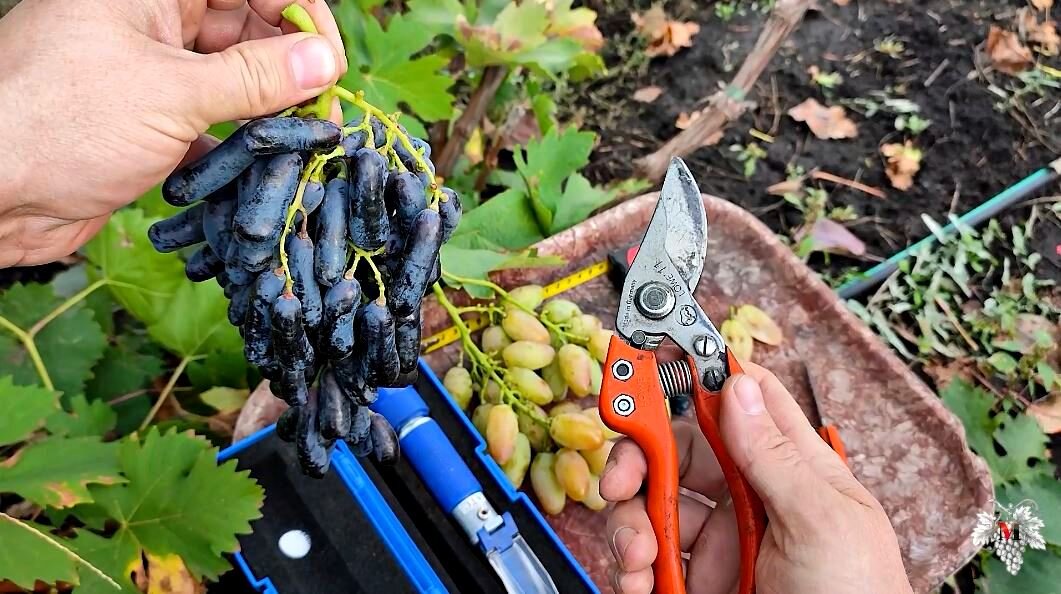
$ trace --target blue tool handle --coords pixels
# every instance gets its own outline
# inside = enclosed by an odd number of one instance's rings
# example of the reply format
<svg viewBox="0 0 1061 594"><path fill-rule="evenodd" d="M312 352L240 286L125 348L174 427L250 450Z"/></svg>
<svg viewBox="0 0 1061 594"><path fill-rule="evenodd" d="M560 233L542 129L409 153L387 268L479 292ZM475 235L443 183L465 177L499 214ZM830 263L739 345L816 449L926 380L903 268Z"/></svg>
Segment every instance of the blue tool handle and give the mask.
<svg viewBox="0 0 1061 594"><path fill-rule="evenodd" d="M370 407L376 412L384 416L398 432L402 456L408 460L440 505L447 513L451 513L458 504L474 493L482 491L482 487L453 446L438 424L428 416L429 408L413 387L395 389L380 389L377 401Z"/></svg>

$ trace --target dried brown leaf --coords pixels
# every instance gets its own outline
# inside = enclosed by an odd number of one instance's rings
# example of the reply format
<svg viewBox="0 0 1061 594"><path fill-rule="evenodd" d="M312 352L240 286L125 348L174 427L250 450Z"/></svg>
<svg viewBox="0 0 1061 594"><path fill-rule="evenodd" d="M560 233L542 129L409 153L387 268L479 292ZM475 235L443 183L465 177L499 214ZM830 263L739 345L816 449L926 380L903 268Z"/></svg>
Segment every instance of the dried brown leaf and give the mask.
<svg viewBox="0 0 1061 594"><path fill-rule="evenodd" d="M798 122L805 122L815 136L821 139L837 139L854 138L859 134L856 124L845 115L845 110L839 106L828 107L821 105L816 99L810 98L790 109L787 114Z"/></svg>
<svg viewBox="0 0 1061 594"><path fill-rule="evenodd" d="M147 569L148 585L147 590L148 594L200 594L205 591L201 583L193 578L180 557L176 555L155 556L149 552L146 556L148 562Z"/></svg>
<svg viewBox="0 0 1061 594"><path fill-rule="evenodd" d="M657 4L643 13L632 13L631 18L637 31L646 38L649 42L645 52L650 58L662 55L674 56L682 47L692 47L692 39L700 30L700 25L692 21L687 22L671 20L664 11L661 5Z"/></svg>
<svg viewBox="0 0 1061 594"><path fill-rule="evenodd" d="M1021 42L1016 33L1004 30L992 24L989 32L986 44L987 53L994 67L1001 72L1014 75L1028 69L1033 63L1031 50Z"/></svg>
<svg viewBox="0 0 1061 594"><path fill-rule="evenodd" d="M742 323L753 339L771 346L779 346L783 341L783 334L779 326L761 309L753 305L747 304L738 307L735 318Z"/></svg>
<svg viewBox="0 0 1061 594"><path fill-rule="evenodd" d="M904 144L892 143L883 145L880 150L887 160L886 174L894 188L905 191L912 187L914 177L920 169L922 154L921 150L914 146L912 142L908 140Z"/></svg>
<svg viewBox="0 0 1061 594"><path fill-rule="evenodd" d="M749 361L752 357L754 346L752 337L748 329L739 319L732 318L724 321L719 329L728 347L734 356L740 361Z"/></svg>
<svg viewBox="0 0 1061 594"><path fill-rule="evenodd" d="M684 111L680 113L676 120L675 125L678 129L684 130L690 127L694 121L700 117L702 113L702 110L697 110L690 113L684 112Z"/></svg>
<svg viewBox="0 0 1061 594"><path fill-rule="evenodd" d="M766 190L768 194L776 196L783 196L786 194L792 194L800 192L803 188L805 176L793 179L787 179L769 186Z"/></svg>
<svg viewBox="0 0 1061 594"><path fill-rule="evenodd" d="M811 238L814 244L814 250L832 253L845 253L855 256L863 256L866 250L865 243L839 222L823 217L816 220L807 233Z"/></svg>
<svg viewBox="0 0 1061 594"><path fill-rule="evenodd" d="M651 85L653 86L646 86L638 89L633 93L632 98L636 101L644 103L652 103L662 95L663 91L662 87Z"/></svg>
<svg viewBox="0 0 1061 594"><path fill-rule="evenodd" d="M1061 432L1061 394L1055 394L1044 400L1031 404L1027 409L1028 414L1035 418L1042 428L1045 433L1049 434Z"/></svg>

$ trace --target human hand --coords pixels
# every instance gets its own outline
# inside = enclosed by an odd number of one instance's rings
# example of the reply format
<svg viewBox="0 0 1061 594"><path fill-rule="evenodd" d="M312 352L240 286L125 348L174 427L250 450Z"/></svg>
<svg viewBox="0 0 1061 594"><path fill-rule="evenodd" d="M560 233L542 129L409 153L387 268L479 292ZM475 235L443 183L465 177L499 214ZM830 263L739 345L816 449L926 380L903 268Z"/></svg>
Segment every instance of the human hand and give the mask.
<svg viewBox="0 0 1061 594"><path fill-rule="evenodd" d="M746 364L745 373L728 379L721 398L721 435L734 462L763 501L769 519L756 566L756 593L894 594L911 592L894 532L881 506L809 424L796 402L775 376L758 365ZM678 448L681 486L720 503L713 510L696 499L683 494L679 499L680 547L691 555L686 568L687 591L691 594L727 594L736 590L739 560L735 518L719 464L696 423L680 417L672 422ZM658 551L643 497L637 495L648 471L644 455L635 443L626 439L615 446L600 481L600 495L617 503L608 523L607 534L619 566L614 579L615 589L623 594L646 594L653 589L652 563Z"/></svg>
<svg viewBox="0 0 1061 594"><path fill-rule="evenodd" d="M323 35L300 33L279 15L290 0L24 0L0 21L0 105L5 106L5 117L0 118L0 136L6 145L0 155L0 267L39 264L70 254L95 234L113 211L129 203L162 180L183 161L198 158L217 142L203 134L211 124L273 113L316 96L335 83L347 65L337 26L325 0L300 0Z"/></svg>

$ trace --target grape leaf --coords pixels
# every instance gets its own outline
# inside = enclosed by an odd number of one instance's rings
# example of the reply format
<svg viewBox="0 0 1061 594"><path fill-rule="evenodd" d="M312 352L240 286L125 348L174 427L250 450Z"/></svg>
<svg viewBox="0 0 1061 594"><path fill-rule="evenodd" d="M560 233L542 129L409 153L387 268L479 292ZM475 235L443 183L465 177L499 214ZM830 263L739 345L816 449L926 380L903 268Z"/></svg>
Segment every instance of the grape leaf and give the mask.
<svg viewBox="0 0 1061 594"><path fill-rule="evenodd" d="M584 220L594 211L611 202L618 196L618 192L593 187L589 181L580 174L576 173L568 178L565 184L563 194L553 208L555 213L550 230L551 235L560 232Z"/></svg>
<svg viewBox="0 0 1061 594"><path fill-rule="evenodd" d="M170 303L178 288L191 282L185 279L182 262L171 254L162 254L155 251L148 239L147 232L150 225L158 219L145 217L143 212L135 208L125 208L114 213L106 225L83 249L84 254L90 262L96 266L105 278L130 284L138 288L110 286L110 291L124 308L136 318L147 324L168 316Z"/></svg>
<svg viewBox="0 0 1061 594"><path fill-rule="evenodd" d="M550 267L563 265L565 260L556 256L538 256L531 250L519 253L503 253L491 250L462 248L447 243L441 250L442 267L444 271L466 278L483 279L487 278L489 272L513 268ZM490 297L490 289L469 285L462 288L472 296L479 298ZM459 289L459 283L452 283L448 279L446 283Z"/></svg>
<svg viewBox="0 0 1061 594"><path fill-rule="evenodd" d="M220 287L215 282L193 283L189 281L180 285L167 306L167 315L148 326L148 333L164 347L183 357L212 352L235 352L242 350L242 342L237 330L227 320L227 302Z"/></svg>
<svg viewBox="0 0 1061 594"><path fill-rule="evenodd" d="M481 247L480 239L503 248L514 250L522 249L544 238L542 230L538 225L536 217L525 192L518 188L511 188L492 198L462 217L455 234L451 239L450 244L460 247ZM499 225L497 221L505 221L505 225Z"/></svg>
<svg viewBox="0 0 1061 594"><path fill-rule="evenodd" d="M15 519L4 513L0 512L0 555L0 578L8 580L28 590L33 590L35 581L39 580L48 584L63 581L69 583L77 583L78 575L76 570L77 558L37 526Z"/></svg>
<svg viewBox="0 0 1061 594"><path fill-rule="evenodd" d="M1023 413L1015 418L1004 417L1001 427L995 432L994 439L1006 449L1006 455L999 458L992 469L997 481L1008 481L1015 480L1022 483L1046 472L1045 460L1048 438L1042 431L1035 419ZM1039 464L1033 467L1028 464L1029 459L1041 460Z"/></svg>
<svg viewBox="0 0 1061 594"><path fill-rule="evenodd" d="M80 571L80 584L73 590L73 594L137 594L141 592L129 577L133 572L142 570L141 551L129 532L121 532L108 539L87 530L76 530L76 537L63 541L86 561L117 581L120 588L116 588L96 574L85 570Z"/></svg>
<svg viewBox="0 0 1061 594"><path fill-rule="evenodd" d="M0 492L16 494L39 505L63 508L90 501L88 485L93 484L109 485L124 482L119 473L117 456L118 448L117 443L102 443L98 437L83 437L73 438L51 437L28 445L0 463Z"/></svg>
<svg viewBox="0 0 1061 594"><path fill-rule="evenodd" d="M242 408L246 402L249 395L249 389L240 389L225 387L214 387L200 394L201 401L221 413L237 411Z"/></svg>
<svg viewBox="0 0 1061 594"><path fill-rule="evenodd" d="M994 400L990 394L982 390L975 389L969 384L960 380L953 380L940 393L943 402L961 421L965 428L966 437L970 447L990 464L989 456L995 456L993 442L993 434L999 425L991 415Z"/></svg>
<svg viewBox="0 0 1061 594"><path fill-rule="evenodd" d="M1057 594L1057 586L1061 581L1061 559L1051 551L1028 550L1024 551L1024 562L1016 576L1009 574L1001 561L993 555L982 566L985 575L978 581L978 591L994 594Z"/></svg>
<svg viewBox="0 0 1061 594"><path fill-rule="evenodd" d="M464 15L468 20L474 20L472 16L467 14L463 5L457 0L411 0L407 3L409 11L406 17L435 34L444 34L455 38L458 16Z"/></svg>
<svg viewBox="0 0 1061 594"><path fill-rule="evenodd" d="M218 386L224 386L238 388L247 388L252 385L248 380L248 372L252 371L242 351L236 352L226 352L210 353L206 358L189 363L186 369L186 375L193 386L202 391Z"/></svg>
<svg viewBox="0 0 1061 594"><path fill-rule="evenodd" d="M205 439L186 433L169 432L164 435L152 427L140 442L134 434L122 442L119 457L121 470L128 482L120 485L93 486L90 491L95 504L119 524L114 538L132 538L138 548L156 555L179 554L193 575L213 579L230 567L221 554L238 550L236 535L250 533L250 521L259 517L264 490L244 471L236 471L236 461L230 461L218 466L216 460L217 451Z"/></svg>
<svg viewBox="0 0 1061 594"><path fill-rule="evenodd" d="M34 337L36 347L56 389L66 394L81 394L86 380L91 376L91 370L103 353L106 338L91 312L78 303L43 327ZM16 325L27 330L63 302L48 284L15 284L0 294L0 314ZM40 381L35 368L25 348L13 335L5 330L0 330L0 362L19 384L34 384Z"/></svg>
<svg viewBox="0 0 1061 594"><path fill-rule="evenodd" d="M430 54L415 58L412 56L425 48L432 39L431 31L397 13L389 19L386 31L372 15L365 15L356 25L363 30L359 38L364 44L365 55L361 56L356 52L348 52L350 67L340 83L349 88L364 90L366 100L389 114L398 111L401 104L407 105L413 114L426 121L435 121L449 118L453 110L454 96L448 91L455 80L442 72L449 60L439 54ZM418 136L424 135L423 127L403 118L402 122L411 133ZM344 28L344 35L348 38L353 34ZM348 29L356 26L348 23Z"/></svg>
<svg viewBox="0 0 1061 594"><path fill-rule="evenodd" d="M163 362L160 349L142 334L124 333L115 337L113 344L108 346L103 357L93 370L94 376L86 385L85 392L89 398L95 400L99 399L108 400L147 387L151 381L163 372Z"/></svg>
<svg viewBox="0 0 1061 594"><path fill-rule="evenodd" d="M35 431L43 426L47 417L59 409L58 394L38 386L23 386L15 385L10 376L2 376L0 380L0 410L4 411L0 416L0 446L16 443L25 440Z"/></svg>
<svg viewBox="0 0 1061 594"><path fill-rule="evenodd" d="M56 436L77 437L104 436L115 427L117 420L117 413L103 401L97 400L90 402L82 395L77 395L69 400L70 411L57 411L48 418L45 426L50 433Z"/></svg>
<svg viewBox="0 0 1061 594"><path fill-rule="evenodd" d="M1056 479L1049 474L1043 473L1030 480L1020 484L1005 484L996 489L996 495L999 503L1009 506L1016 504L1026 499L1034 501L1037 509L1036 514L1045 522L1041 532L1047 542L1056 546L1061 546L1061 489Z"/></svg>

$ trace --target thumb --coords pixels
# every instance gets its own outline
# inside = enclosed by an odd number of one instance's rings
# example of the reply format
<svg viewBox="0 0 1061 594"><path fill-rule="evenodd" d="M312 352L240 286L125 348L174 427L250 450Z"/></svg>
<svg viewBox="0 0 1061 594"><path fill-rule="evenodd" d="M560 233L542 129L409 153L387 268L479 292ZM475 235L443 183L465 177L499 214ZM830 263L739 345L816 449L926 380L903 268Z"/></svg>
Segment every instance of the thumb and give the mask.
<svg viewBox="0 0 1061 594"><path fill-rule="evenodd" d="M813 471L794 442L781 432L767 408L760 384L751 376L740 374L729 379L723 389L721 400L721 433L731 458L770 512L773 520L791 518L793 514L803 514L809 503L814 502L827 486Z"/></svg>
<svg viewBox="0 0 1061 594"><path fill-rule="evenodd" d="M180 77L191 95L185 107L190 115L203 129L214 123L251 118L280 111L317 96L335 83L340 75L339 60L334 48L323 36L305 33L293 33L243 42L216 53L202 55L186 66Z"/></svg>

